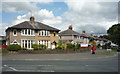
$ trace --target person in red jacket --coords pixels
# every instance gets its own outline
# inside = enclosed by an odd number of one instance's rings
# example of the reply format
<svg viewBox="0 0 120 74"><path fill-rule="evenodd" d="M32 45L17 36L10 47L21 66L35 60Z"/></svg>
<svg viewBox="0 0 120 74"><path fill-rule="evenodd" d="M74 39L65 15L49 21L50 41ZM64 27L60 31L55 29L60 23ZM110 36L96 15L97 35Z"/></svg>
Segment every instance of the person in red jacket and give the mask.
<svg viewBox="0 0 120 74"><path fill-rule="evenodd" d="M92 45L92 54L95 54L96 49L96 45Z"/></svg>

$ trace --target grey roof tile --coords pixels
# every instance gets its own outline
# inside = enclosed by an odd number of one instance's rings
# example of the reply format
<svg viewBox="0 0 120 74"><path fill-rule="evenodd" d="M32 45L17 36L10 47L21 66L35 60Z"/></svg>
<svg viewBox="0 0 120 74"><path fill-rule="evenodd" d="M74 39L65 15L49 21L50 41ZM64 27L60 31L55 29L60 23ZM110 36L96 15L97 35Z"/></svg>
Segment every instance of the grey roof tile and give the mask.
<svg viewBox="0 0 120 74"><path fill-rule="evenodd" d="M62 36L63 35L81 35L81 34L72 30L68 29L66 30L61 32L58 34Z"/></svg>
<svg viewBox="0 0 120 74"><path fill-rule="evenodd" d="M59 31L61 31L59 29L55 28L52 27L39 22L37 22L31 23L30 21L26 21L24 22L23 22L8 28L8 29L12 28L11 29L13 28L18 29L33 29L46 30Z"/></svg>

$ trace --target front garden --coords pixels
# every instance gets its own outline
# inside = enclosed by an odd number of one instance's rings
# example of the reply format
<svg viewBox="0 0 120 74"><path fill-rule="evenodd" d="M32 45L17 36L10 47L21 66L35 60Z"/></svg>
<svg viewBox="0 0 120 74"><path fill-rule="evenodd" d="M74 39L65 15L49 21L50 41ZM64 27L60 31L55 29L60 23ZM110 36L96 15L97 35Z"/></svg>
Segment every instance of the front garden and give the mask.
<svg viewBox="0 0 120 74"><path fill-rule="evenodd" d="M70 43L66 45L66 46L61 43L59 43L56 47L55 49L49 49L44 45L33 44L32 46L33 50L28 50L30 49L23 48L19 45L17 44L13 44L9 45L7 49L3 49L2 52L4 54L58 54L73 53L88 52L89 51L90 53L91 48L80 48L80 45L78 44L72 44Z"/></svg>

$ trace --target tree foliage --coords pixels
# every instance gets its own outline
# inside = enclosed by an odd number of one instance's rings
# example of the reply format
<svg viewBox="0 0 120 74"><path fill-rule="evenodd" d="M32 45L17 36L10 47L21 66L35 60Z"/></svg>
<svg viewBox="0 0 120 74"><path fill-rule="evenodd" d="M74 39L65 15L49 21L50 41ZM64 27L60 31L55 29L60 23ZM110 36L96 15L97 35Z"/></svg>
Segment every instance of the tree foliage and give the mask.
<svg viewBox="0 0 120 74"><path fill-rule="evenodd" d="M111 27L107 30L107 32L109 35L109 39L113 42L119 45L120 47L120 23L118 24L116 24Z"/></svg>
<svg viewBox="0 0 120 74"><path fill-rule="evenodd" d="M59 41L61 42L59 42L57 47L55 48L57 49L61 49L62 51L65 47L63 43L62 44L62 40Z"/></svg>

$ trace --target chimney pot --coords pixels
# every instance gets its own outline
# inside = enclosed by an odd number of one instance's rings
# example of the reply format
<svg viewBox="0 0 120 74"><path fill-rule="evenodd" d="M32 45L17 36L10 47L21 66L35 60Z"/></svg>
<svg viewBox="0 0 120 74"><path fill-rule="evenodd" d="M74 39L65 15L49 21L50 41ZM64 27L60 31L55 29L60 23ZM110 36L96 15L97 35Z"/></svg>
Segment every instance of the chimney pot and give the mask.
<svg viewBox="0 0 120 74"><path fill-rule="evenodd" d="M73 28L71 24L68 28L68 29L72 30Z"/></svg>
<svg viewBox="0 0 120 74"><path fill-rule="evenodd" d="M32 22L33 23L35 19L32 15L30 18L31 23Z"/></svg>

